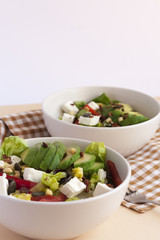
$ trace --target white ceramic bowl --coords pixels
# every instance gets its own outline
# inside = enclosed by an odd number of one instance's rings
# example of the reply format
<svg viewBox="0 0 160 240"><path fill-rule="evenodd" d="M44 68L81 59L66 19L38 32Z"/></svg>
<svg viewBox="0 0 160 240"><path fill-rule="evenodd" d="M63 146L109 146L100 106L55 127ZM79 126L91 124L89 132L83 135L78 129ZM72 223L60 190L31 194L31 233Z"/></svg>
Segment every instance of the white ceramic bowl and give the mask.
<svg viewBox="0 0 160 240"><path fill-rule="evenodd" d="M160 106L159 102L152 97L148 95L141 92L136 91L129 89L113 87L99 86L89 86L87 87L79 87L56 92L47 97L42 104L42 108L45 124L51 136L66 137L70 137L84 139L94 141L102 141L108 146L114 149L120 153L124 156L130 155L139 149L147 143L151 138L154 134L159 125L160 121ZM151 120L147 121L139 124L121 127L114 127L110 128L104 127L92 127L82 126L65 122L58 119L62 114L62 108L63 104L70 100L82 100L89 101L94 98L103 93L104 92L113 100L117 99L121 102L130 104L135 110L143 114Z"/></svg>
<svg viewBox="0 0 160 240"><path fill-rule="evenodd" d="M99 196L82 200L67 202L34 202L16 199L9 196L0 196L0 223L11 230L19 234L29 238L40 239L68 239L76 237L89 231L107 219L120 205L126 192L129 182L131 174L130 166L123 156L108 147L106 159L110 159L115 163L120 176L123 181L121 185L109 192ZM31 146L39 142L53 142L57 140L62 141L66 146L74 143L79 145L82 151L88 146L89 142L84 140L65 138L35 138L27 140L28 145Z"/></svg>

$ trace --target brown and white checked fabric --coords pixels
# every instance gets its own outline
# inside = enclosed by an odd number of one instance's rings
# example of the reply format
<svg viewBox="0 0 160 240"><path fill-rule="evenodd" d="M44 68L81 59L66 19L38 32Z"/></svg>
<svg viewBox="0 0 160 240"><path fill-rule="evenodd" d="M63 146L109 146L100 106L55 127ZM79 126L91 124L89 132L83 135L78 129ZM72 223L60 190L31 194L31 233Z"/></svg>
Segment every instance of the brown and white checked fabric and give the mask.
<svg viewBox="0 0 160 240"><path fill-rule="evenodd" d="M147 197L160 201L160 129L158 129L155 135L145 146L135 153L126 158L129 162L132 170L132 174L130 183L130 187L146 194ZM0 121L0 145L5 136L14 135L19 136L25 139L30 138L41 137L45 137L50 136L45 126L43 119L41 110L33 110L31 111L23 112L16 114L9 115L5 115ZM126 207L137 211L141 213L148 211L154 207L152 204L133 204L123 201L122 205Z"/></svg>
<svg viewBox="0 0 160 240"><path fill-rule="evenodd" d="M9 135L13 135L18 136L25 139L29 138L44 137L50 136L44 124L44 123L41 110L30 110L32 111L23 112L16 114L9 115L5 115L0 121L0 143L3 141L4 137L8 136Z"/></svg>
<svg viewBox="0 0 160 240"><path fill-rule="evenodd" d="M147 197L153 200L156 200L160 202L160 127L156 132L153 138L142 148L135 153L126 158L129 162L132 170L130 185L131 188L134 189L138 190L138 192L144 193ZM151 204L132 204L125 201L123 201L123 205L127 207L135 210L142 213L155 207Z"/></svg>

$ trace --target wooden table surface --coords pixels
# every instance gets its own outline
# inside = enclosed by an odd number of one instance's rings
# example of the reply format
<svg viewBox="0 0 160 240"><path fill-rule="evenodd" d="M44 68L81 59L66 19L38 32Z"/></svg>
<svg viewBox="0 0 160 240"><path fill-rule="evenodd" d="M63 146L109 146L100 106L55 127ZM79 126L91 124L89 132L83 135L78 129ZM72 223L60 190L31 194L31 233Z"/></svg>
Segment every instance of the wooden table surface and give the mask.
<svg viewBox="0 0 160 240"><path fill-rule="evenodd" d="M156 207L149 211L145 213L138 213L133 210L128 209L122 206L120 206L118 210L108 219L97 227L88 233L73 240L160 240L160 232L159 228L160 224L160 207ZM5 106L0 106L0 117L6 114L18 113L18 112L36 109L40 109L42 104L30 104L32 105L27 105ZM0 225L0 239L5 240L26 240L27 238L20 236L13 232Z"/></svg>

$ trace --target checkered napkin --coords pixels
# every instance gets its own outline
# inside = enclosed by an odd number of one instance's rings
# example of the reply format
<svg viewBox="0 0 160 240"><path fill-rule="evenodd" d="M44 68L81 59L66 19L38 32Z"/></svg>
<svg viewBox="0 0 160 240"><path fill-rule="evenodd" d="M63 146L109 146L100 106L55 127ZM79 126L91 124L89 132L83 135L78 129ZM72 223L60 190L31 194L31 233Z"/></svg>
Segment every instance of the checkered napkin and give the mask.
<svg viewBox="0 0 160 240"><path fill-rule="evenodd" d="M0 145L6 136L13 135L18 136L25 139L30 138L42 137L46 137L50 136L44 124L44 123L41 110L30 110L32 111L22 112L17 114L7 115L0 119Z"/></svg>
<svg viewBox="0 0 160 240"><path fill-rule="evenodd" d="M132 170L132 175L130 183L130 187L146 194L146 196L152 199L160 201L160 129L158 129L155 134L155 135L145 146L135 153L126 158L129 162ZM30 111L24 112L18 114L6 115L0 120L0 145L6 136L13 135L19 136L25 139L30 138L41 137L45 137L50 136L45 126L43 119L41 110L34 110ZM126 207L137 211L141 213L145 212L153 208L155 206L151 204L133 204L123 201L122 205Z"/></svg>
<svg viewBox="0 0 160 240"><path fill-rule="evenodd" d="M142 148L135 153L126 158L129 162L132 170L130 185L131 189L136 190L141 193L144 193L148 198L152 200L156 200L160 202L160 127L156 132L153 138ZM135 210L141 213L145 212L153 208L155 206L149 203L145 204L132 204L128 202L124 201L121 204L127 207Z"/></svg>

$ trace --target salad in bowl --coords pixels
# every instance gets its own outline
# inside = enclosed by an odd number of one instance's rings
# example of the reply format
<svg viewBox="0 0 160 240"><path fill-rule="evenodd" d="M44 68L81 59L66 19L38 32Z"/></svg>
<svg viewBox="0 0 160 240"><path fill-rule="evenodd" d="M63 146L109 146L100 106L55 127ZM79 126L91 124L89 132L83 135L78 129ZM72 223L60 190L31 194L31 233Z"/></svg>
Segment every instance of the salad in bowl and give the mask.
<svg viewBox="0 0 160 240"><path fill-rule="evenodd" d="M138 112L130 105L126 103L122 103L116 100L112 100L104 93L102 93L102 94L93 99L92 98L89 102L83 101L67 101L67 102L63 104L62 109L63 114L61 115L59 119L63 121L79 125L94 127L119 127L132 125L144 122L150 119L146 117L142 114Z"/></svg>
<svg viewBox="0 0 160 240"><path fill-rule="evenodd" d="M5 138L0 149L0 195L8 195L22 200L48 202L55 202L79 200L89 198L111 191L122 183L122 181L118 173L114 162L108 159L106 160L106 149L103 142L91 142L83 151L78 144L67 145L60 141L54 141L50 142L46 141L39 142L29 147L26 141L17 136L11 136Z"/></svg>
<svg viewBox="0 0 160 240"><path fill-rule="evenodd" d="M107 146L115 150L124 156L127 156L135 152L145 145L153 136L159 125L160 115L160 106L158 101L152 97L136 90L117 87L101 86L85 86L83 87L79 87L61 90L61 91L54 92L45 99L42 104L42 112L45 125L48 131L51 136L77 138L92 141L102 142Z"/></svg>
<svg viewBox="0 0 160 240"><path fill-rule="evenodd" d="M126 159L117 152L110 148L105 146L102 142L93 142L74 138L56 137L50 137L32 138L24 140L18 137L11 136L5 138L0 148L0 212L0 223L7 228L17 233L30 239L73 239L93 229L114 213L123 201L131 176L131 169Z"/></svg>

